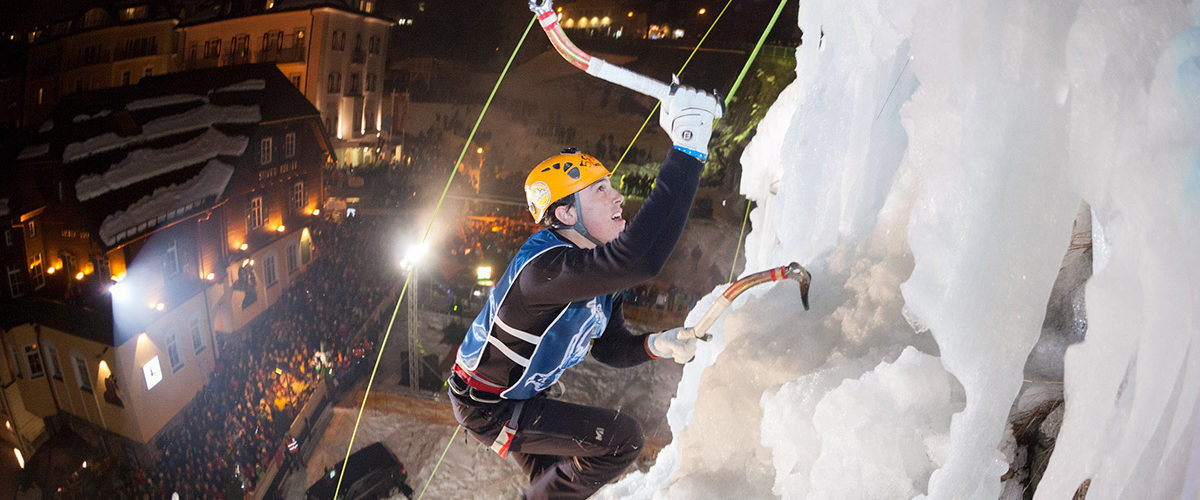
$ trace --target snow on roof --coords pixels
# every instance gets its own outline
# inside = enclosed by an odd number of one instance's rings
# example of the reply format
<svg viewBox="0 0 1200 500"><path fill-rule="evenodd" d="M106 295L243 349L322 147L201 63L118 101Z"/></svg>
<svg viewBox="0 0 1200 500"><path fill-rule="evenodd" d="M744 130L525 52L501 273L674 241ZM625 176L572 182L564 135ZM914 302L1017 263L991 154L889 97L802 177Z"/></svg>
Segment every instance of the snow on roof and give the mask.
<svg viewBox="0 0 1200 500"><path fill-rule="evenodd" d="M219 196L224 190L234 171L234 167L213 158L208 162L198 175L183 183L158 188L152 193L135 202L123 211L116 212L105 217L99 228L99 235L106 245L110 245L192 211L199 206L209 197Z"/></svg>
<svg viewBox="0 0 1200 500"><path fill-rule="evenodd" d="M174 94L165 96L136 100L131 102L126 105L126 109L130 111L134 111L152 108L192 102L208 102L207 97L194 94Z"/></svg>
<svg viewBox="0 0 1200 500"><path fill-rule="evenodd" d="M48 119L41 125L38 131L40 133L45 133L51 131L53 128L54 124L52 120Z"/></svg>
<svg viewBox="0 0 1200 500"><path fill-rule="evenodd" d="M16 159L23 160L35 158L45 155L49 152L50 146L48 143L44 143L27 147L23 149Z"/></svg>
<svg viewBox="0 0 1200 500"><path fill-rule="evenodd" d="M82 202L150 178L223 155L238 156L244 152L250 139L244 136L231 137L213 129L209 129L199 136L181 144L162 149L141 149L133 151L120 162L114 165L102 174L92 174L81 176L76 183L76 196Z"/></svg>
<svg viewBox="0 0 1200 500"><path fill-rule="evenodd" d="M123 137L111 132L90 138L84 141L72 143L64 148L63 163L69 163L100 153L134 145L170 135L209 127L216 123L256 123L261 121L261 113L258 105L242 106L218 106L207 103L179 114L164 116L146 123L142 126L143 133L138 135Z"/></svg>
<svg viewBox="0 0 1200 500"><path fill-rule="evenodd" d="M253 80L248 80L235 84L230 85L216 90L216 92L238 92L245 91L264 90L266 86L265 80L259 79L251 79Z"/></svg>
<svg viewBox="0 0 1200 500"><path fill-rule="evenodd" d="M103 117L108 116L112 111L105 109L92 115L82 114L77 115L73 119L73 123L80 123L94 119Z"/></svg>

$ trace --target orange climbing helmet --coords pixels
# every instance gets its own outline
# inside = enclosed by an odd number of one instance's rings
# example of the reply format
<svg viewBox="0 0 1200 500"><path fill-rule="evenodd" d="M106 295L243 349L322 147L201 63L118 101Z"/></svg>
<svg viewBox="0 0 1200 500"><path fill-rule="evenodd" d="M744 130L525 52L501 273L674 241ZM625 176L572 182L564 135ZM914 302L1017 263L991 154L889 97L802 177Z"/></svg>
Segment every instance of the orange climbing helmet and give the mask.
<svg viewBox="0 0 1200 500"><path fill-rule="evenodd" d="M541 222L547 210L554 202L577 193L595 182L609 176L610 172L593 156L581 153L576 148L570 148L539 163L528 176L524 186L528 207L536 222Z"/></svg>

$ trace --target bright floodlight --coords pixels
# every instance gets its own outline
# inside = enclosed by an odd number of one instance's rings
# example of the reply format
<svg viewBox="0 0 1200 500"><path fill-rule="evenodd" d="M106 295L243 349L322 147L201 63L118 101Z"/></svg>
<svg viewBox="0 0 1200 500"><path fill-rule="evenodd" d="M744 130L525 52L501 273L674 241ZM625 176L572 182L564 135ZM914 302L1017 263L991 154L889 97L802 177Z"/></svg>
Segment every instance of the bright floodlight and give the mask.
<svg viewBox="0 0 1200 500"><path fill-rule="evenodd" d="M122 283L116 283L107 288L114 302L121 302L127 300L129 297L129 285Z"/></svg>
<svg viewBox="0 0 1200 500"><path fill-rule="evenodd" d="M477 280L491 280L492 270L491 266L479 266L476 270L476 274Z"/></svg>
<svg viewBox="0 0 1200 500"><path fill-rule="evenodd" d="M421 243L410 246L404 260L406 264L406 267L419 265L428 252L428 245L424 243Z"/></svg>

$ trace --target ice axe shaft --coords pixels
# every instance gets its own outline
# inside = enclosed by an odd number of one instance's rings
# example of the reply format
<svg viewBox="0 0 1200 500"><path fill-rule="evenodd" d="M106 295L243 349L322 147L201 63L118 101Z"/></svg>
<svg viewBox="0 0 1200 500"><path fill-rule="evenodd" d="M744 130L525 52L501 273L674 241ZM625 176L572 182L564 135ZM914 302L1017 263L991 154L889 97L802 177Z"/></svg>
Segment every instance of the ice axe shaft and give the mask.
<svg viewBox="0 0 1200 500"><path fill-rule="evenodd" d="M708 341L712 336L707 332L718 318L738 296L750 288L762 284L787 279L794 279L800 286L802 304L805 310L809 310L808 295L812 275L798 263L793 262L788 265L748 275L732 283L706 312L695 326L685 329L698 339Z"/></svg>
<svg viewBox="0 0 1200 500"><path fill-rule="evenodd" d="M574 45L562 30L557 13L553 9L552 0L529 0L530 10L534 12L540 24L558 53L571 64L594 76L662 101L669 96L672 87L659 81L625 69L596 57L591 56Z"/></svg>

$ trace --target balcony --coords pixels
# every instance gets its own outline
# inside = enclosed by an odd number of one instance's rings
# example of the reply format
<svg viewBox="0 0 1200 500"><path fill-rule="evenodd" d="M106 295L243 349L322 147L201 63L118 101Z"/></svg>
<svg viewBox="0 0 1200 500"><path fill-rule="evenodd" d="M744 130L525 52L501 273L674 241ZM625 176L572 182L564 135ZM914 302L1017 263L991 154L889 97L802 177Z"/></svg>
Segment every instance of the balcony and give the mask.
<svg viewBox="0 0 1200 500"><path fill-rule="evenodd" d="M218 67L221 62L221 58L216 56L210 57L193 58L185 61L185 66L188 70L212 68Z"/></svg>
<svg viewBox="0 0 1200 500"><path fill-rule="evenodd" d="M263 50L258 53L258 62L290 63L293 62L304 62L306 53L304 45L299 45L294 47L284 48L275 48Z"/></svg>
<svg viewBox="0 0 1200 500"><path fill-rule="evenodd" d="M107 63L112 61L112 55L110 51L101 51L93 52L74 57L68 58L64 69L69 70L91 65L96 64Z"/></svg>
<svg viewBox="0 0 1200 500"><path fill-rule="evenodd" d="M241 49L222 55L220 66L234 65L249 64L253 62L251 50L246 49Z"/></svg>

